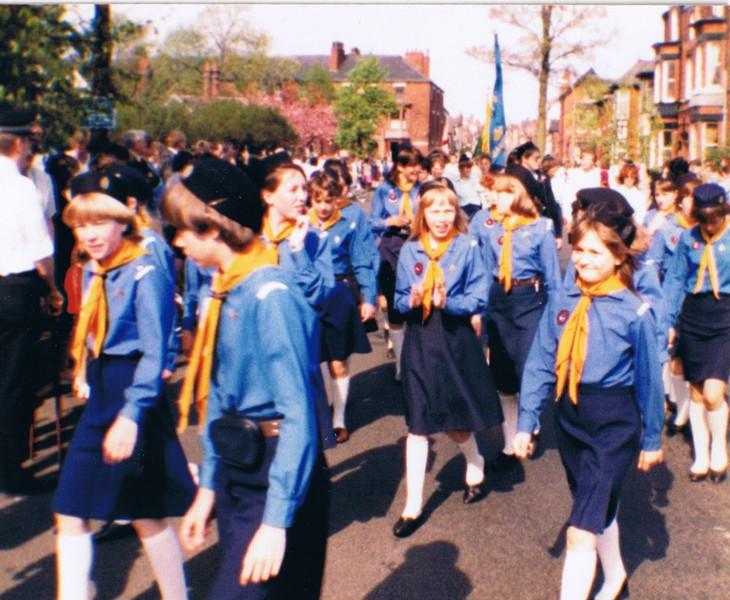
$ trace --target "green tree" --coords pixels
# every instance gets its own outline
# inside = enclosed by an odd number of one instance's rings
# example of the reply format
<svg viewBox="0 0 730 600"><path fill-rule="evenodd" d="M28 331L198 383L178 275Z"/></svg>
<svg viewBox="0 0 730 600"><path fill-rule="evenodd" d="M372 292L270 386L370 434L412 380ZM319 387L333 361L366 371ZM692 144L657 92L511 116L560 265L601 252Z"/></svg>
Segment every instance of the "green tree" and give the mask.
<svg viewBox="0 0 730 600"><path fill-rule="evenodd" d="M301 79L302 98L312 104L318 104L322 103L331 104L335 99L336 94L330 73L326 68L319 64L313 64L304 73Z"/></svg>
<svg viewBox="0 0 730 600"><path fill-rule="evenodd" d="M397 105L392 91L385 89L382 85L387 75L387 71L381 67L376 57L369 57L361 60L348 74L347 84L337 91L334 110L338 120L338 132L335 140L341 148L349 150L360 156L367 156L374 148L376 143L373 138L378 126L384 117L397 111Z"/></svg>

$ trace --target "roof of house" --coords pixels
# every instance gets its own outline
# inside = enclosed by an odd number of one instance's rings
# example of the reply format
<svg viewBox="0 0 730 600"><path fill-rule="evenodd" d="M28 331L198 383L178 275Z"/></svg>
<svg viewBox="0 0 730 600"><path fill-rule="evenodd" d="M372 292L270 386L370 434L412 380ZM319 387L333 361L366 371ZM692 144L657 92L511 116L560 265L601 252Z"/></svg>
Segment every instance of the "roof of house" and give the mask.
<svg viewBox="0 0 730 600"><path fill-rule="evenodd" d="M635 80L642 75L653 75L655 62L651 60L646 60L638 59L628 71L617 80L617 83L624 85L635 83Z"/></svg>
<svg viewBox="0 0 730 600"><path fill-rule="evenodd" d="M377 58L379 63L387 72L386 81L391 82L401 81L406 82L429 82L430 80L406 62L403 57L390 55L357 55L350 53L346 57L339 69L335 72L329 72L333 82L343 82L347 80L347 75L356 65L360 59L373 57ZM302 55L290 57L300 62L301 68L297 74L298 78L302 76L313 66L318 65L329 71L329 55Z"/></svg>
<svg viewBox="0 0 730 600"><path fill-rule="evenodd" d="M599 76L593 68L591 67L565 90L559 97L561 100L568 95L574 90L590 78L593 78L608 85L608 84L612 83L608 80L606 80Z"/></svg>

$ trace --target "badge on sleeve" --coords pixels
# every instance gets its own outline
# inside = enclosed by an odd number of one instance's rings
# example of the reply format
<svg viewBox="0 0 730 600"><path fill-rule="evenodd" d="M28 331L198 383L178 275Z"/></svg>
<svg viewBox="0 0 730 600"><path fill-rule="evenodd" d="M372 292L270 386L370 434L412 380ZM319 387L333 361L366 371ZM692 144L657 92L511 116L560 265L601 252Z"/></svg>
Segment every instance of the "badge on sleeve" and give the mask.
<svg viewBox="0 0 730 600"><path fill-rule="evenodd" d="M672 236L671 239L671 243L676 245L678 243L679 239L679 237L677 236Z"/></svg>
<svg viewBox="0 0 730 600"><path fill-rule="evenodd" d="M392 203L396 203L398 200L396 193L392 190L391 190L388 195L388 200Z"/></svg>
<svg viewBox="0 0 730 600"><path fill-rule="evenodd" d="M500 236L498 239L498 243L501 247L503 244L504 240L504 236Z"/></svg>
<svg viewBox="0 0 730 600"><path fill-rule="evenodd" d="M568 321L569 317L569 311L565 309L563 309L558 313L557 318L557 324L562 326L563 325Z"/></svg>
<svg viewBox="0 0 730 600"><path fill-rule="evenodd" d="M695 241L692 246L693 251L694 250L698 250L700 247L700 243L699 241Z"/></svg>
<svg viewBox="0 0 730 600"><path fill-rule="evenodd" d="M414 271L417 276L421 276L423 272L423 264L419 262L414 265Z"/></svg>
<svg viewBox="0 0 730 600"><path fill-rule="evenodd" d="M485 227L490 228L494 226L494 220L490 217L485 220L484 225Z"/></svg>

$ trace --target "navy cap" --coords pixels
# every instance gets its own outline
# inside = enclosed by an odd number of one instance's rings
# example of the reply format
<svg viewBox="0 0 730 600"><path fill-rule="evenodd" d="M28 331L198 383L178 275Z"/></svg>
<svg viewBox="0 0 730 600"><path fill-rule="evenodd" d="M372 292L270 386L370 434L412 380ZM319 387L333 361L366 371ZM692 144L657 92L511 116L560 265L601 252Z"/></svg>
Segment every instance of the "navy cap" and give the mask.
<svg viewBox="0 0 730 600"><path fill-rule="evenodd" d="M727 195L724 189L719 185L715 183L705 183L697 186L693 192L694 207L699 209L723 205L727 203Z"/></svg>
<svg viewBox="0 0 730 600"><path fill-rule="evenodd" d="M141 204L148 206L152 205L153 195L153 191L146 178L136 169L127 165L113 165L103 171L112 177L123 180L127 188L128 194L136 199Z"/></svg>
<svg viewBox="0 0 730 600"><path fill-rule="evenodd" d="M591 207L600 207L601 209L617 213L629 218L633 215L634 210L622 194L615 190L607 188L598 187L596 188L583 188L577 192L577 197L578 209L583 210L587 210Z"/></svg>
<svg viewBox="0 0 730 600"><path fill-rule="evenodd" d="M5 110L0 110L0 133L19 135L29 135L32 131L36 116L35 110L27 110L7 109Z"/></svg>
<svg viewBox="0 0 730 600"><path fill-rule="evenodd" d="M242 170L224 160L211 156L203 156L185 168L182 184L201 201L213 208L228 218L256 232L260 231L263 214L263 205L260 200L258 188Z"/></svg>
<svg viewBox="0 0 730 600"><path fill-rule="evenodd" d="M120 178L114 177L104 172L98 171L84 173L73 178L70 185L71 193L72 198L78 195L90 193L100 193L111 197L126 205L127 197L130 195L126 183Z"/></svg>
<svg viewBox="0 0 730 600"><path fill-rule="evenodd" d="M93 155L104 154L112 156L121 161L128 161L130 157L129 152L126 148L107 139L103 139L101 140L94 140L87 146L87 150Z"/></svg>

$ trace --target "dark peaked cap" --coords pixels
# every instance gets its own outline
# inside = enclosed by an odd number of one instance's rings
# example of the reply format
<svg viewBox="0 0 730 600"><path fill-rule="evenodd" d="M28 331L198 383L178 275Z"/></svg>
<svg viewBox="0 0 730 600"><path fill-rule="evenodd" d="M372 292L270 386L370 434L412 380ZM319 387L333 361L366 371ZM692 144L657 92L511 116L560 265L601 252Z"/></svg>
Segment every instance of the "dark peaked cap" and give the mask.
<svg viewBox="0 0 730 600"><path fill-rule="evenodd" d="M727 196L725 190L719 185L715 183L706 183L697 186L693 192L693 196L694 206L697 208L706 208L723 205L727 203Z"/></svg>
<svg viewBox="0 0 730 600"><path fill-rule="evenodd" d="M4 110L0 107L0 133L19 135L29 135L32 131L32 127L35 121L36 113L31 110L24 110L10 109L6 106Z"/></svg>

